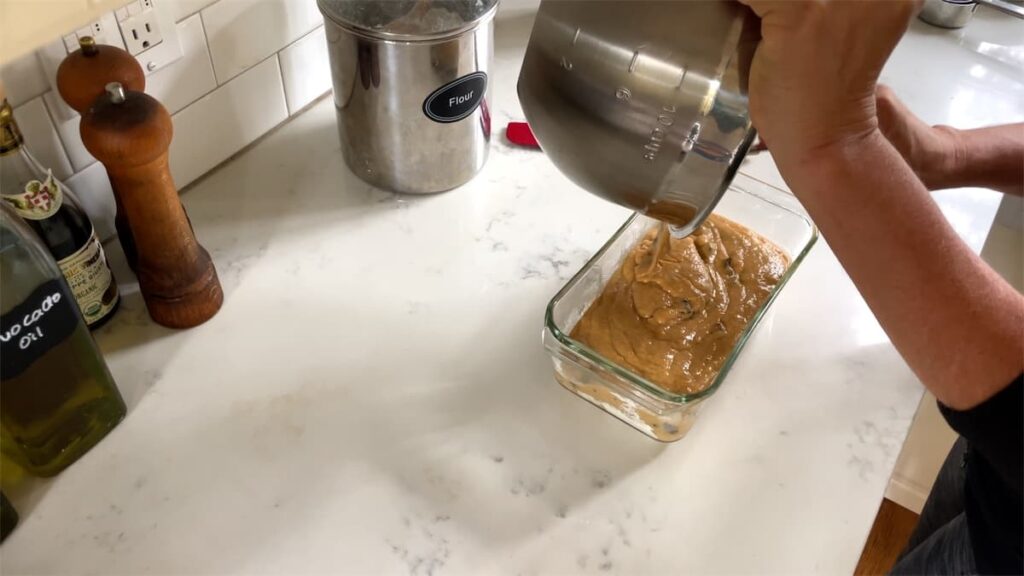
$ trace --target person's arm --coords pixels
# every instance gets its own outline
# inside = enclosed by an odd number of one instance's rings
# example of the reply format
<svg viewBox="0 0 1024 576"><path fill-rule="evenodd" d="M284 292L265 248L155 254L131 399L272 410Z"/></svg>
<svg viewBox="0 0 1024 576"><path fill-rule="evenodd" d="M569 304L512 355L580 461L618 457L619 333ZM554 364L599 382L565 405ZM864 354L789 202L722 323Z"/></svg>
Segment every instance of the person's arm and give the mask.
<svg viewBox="0 0 1024 576"><path fill-rule="evenodd" d="M856 286L890 338L913 371L944 405L961 410L976 406L997 393L1021 373L1024 361L1024 299L960 240L924 187L891 144L877 131L863 138L821 151L812 161L786 167L784 174Z"/></svg>
<svg viewBox="0 0 1024 576"><path fill-rule="evenodd" d="M928 194L927 189L879 129L874 88L883 65L918 9L917 2L879 2L866 11L860 2L812 2L744 0L762 19L762 40L755 54L750 76L751 117L794 194L800 199L897 349L924 384L945 405L959 409L974 407L1006 387L1024 368L1024 300L959 239Z"/></svg>
<svg viewBox="0 0 1024 576"><path fill-rule="evenodd" d="M1024 195L1024 123L1011 124L964 130L944 125L930 126L918 118L899 100L891 89L885 86L878 86L876 96L879 125L882 131L930 190L970 186L985 187L1016 195Z"/></svg>
<svg viewBox="0 0 1024 576"><path fill-rule="evenodd" d="M981 186L1020 196L1024 194L1024 123L1019 123L966 130L954 130L957 135L952 167L941 173L935 189L968 186Z"/></svg>

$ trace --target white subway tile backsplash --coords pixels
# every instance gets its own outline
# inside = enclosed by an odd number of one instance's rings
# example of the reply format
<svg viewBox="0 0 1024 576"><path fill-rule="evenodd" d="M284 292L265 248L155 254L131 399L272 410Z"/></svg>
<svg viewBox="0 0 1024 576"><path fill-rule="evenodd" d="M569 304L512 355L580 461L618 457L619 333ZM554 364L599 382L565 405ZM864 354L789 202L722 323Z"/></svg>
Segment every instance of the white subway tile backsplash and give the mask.
<svg viewBox="0 0 1024 576"><path fill-rule="evenodd" d="M174 21L178 22L198 12L216 0L157 0L161 6L165 5L170 12Z"/></svg>
<svg viewBox="0 0 1024 576"><path fill-rule="evenodd" d="M97 160L86 150L81 140L79 129L81 118L76 114L66 121L61 121L59 116L55 111L58 105L64 105L59 95L54 90L46 93L43 97L64 147L65 151L74 171L81 171Z"/></svg>
<svg viewBox="0 0 1024 576"><path fill-rule="evenodd" d="M320 27L281 51L279 55L289 113L293 114L323 94L331 89L331 75L324 28Z"/></svg>
<svg viewBox="0 0 1024 576"><path fill-rule="evenodd" d="M54 123L60 130L60 125L76 117L77 113L60 98L56 86L56 75L60 63L68 55L63 41L59 38L39 48L36 53L44 74L49 82L52 92L48 92L46 102L48 110Z"/></svg>
<svg viewBox="0 0 1024 576"><path fill-rule="evenodd" d="M174 116L174 137L170 152L170 166L175 183L179 189L185 186L253 141L287 118L288 114L277 56L272 56L186 108Z"/></svg>
<svg viewBox="0 0 1024 576"><path fill-rule="evenodd" d="M14 117L22 133L27 147L33 155L44 167L52 170L55 177L63 180L72 174L72 167L67 157L41 97L37 97L14 109Z"/></svg>
<svg viewBox="0 0 1024 576"><path fill-rule="evenodd" d="M201 12L218 82L223 83L308 33L323 22L314 0L220 0Z"/></svg>
<svg viewBox="0 0 1024 576"><path fill-rule="evenodd" d="M5 64L0 70L0 81L4 86L7 98L12 106L16 107L32 99L41 95L50 88L41 66L34 52L22 56Z"/></svg>
<svg viewBox="0 0 1024 576"><path fill-rule="evenodd" d="M172 114L214 89L216 85L210 62L200 17L196 15L176 25L182 42L183 55L181 59L146 78L146 92L161 101ZM81 118L76 115L63 122L56 112L58 103L63 104L58 94L52 91L46 93L44 97L71 165L76 172L94 163L95 159L86 149L81 141L79 129Z"/></svg>
<svg viewBox="0 0 1024 576"><path fill-rule="evenodd" d="M146 77L146 92L158 100L173 114L217 87L200 16L196 14L177 24L183 56L168 66Z"/></svg>
<svg viewBox="0 0 1024 576"><path fill-rule="evenodd" d="M93 224L97 235L102 242L116 235L114 217L116 213L116 206L111 187L105 168L99 162L95 162L84 170L68 178L66 182L78 199L82 207L89 216Z"/></svg>
<svg viewBox="0 0 1024 576"><path fill-rule="evenodd" d="M331 89L330 70L321 16L314 0L155 0L159 8L167 9L175 21L182 44L183 58L147 77L147 92L162 102L172 114L175 130L170 152L172 175L178 188L186 186ZM47 82L47 73L34 53L3 66L0 76L34 155L74 188L104 240L114 234L114 202L106 172L80 141L78 114L60 112L66 107ZM61 42L55 34L55 45Z"/></svg>

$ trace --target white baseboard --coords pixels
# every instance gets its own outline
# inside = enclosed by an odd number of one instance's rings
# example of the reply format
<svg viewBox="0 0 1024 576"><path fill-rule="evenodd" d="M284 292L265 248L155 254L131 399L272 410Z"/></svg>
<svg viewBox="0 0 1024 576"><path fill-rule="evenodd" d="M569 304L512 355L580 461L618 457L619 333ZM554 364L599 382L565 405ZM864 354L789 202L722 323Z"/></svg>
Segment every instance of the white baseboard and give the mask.
<svg viewBox="0 0 1024 576"><path fill-rule="evenodd" d="M890 480L885 495L886 498L918 514L921 512L931 489L895 474Z"/></svg>

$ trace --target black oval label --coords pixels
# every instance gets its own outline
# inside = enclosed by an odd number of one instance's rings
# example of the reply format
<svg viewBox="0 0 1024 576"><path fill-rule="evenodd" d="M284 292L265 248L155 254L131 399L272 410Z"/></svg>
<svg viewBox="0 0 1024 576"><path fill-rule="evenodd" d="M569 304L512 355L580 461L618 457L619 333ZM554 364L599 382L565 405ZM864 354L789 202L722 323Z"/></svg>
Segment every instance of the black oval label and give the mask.
<svg viewBox="0 0 1024 576"><path fill-rule="evenodd" d="M487 86L487 75L483 72L475 72L455 80L437 89L426 98L423 104L423 112L430 119L440 123L452 123L463 119L470 115L477 108L484 97Z"/></svg>

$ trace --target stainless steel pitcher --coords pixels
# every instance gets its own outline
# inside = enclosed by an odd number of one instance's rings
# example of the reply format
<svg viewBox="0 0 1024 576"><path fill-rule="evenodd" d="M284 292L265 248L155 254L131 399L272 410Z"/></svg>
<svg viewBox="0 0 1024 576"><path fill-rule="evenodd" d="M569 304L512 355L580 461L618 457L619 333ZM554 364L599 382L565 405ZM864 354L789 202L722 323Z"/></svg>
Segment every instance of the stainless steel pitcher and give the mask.
<svg viewBox="0 0 1024 576"><path fill-rule="evenodd" d="M688 234L706 218L730 183L742 159L756 135L749 118L747 94L749 67L759 36L759 21L752 11L733 0L604 0L600 1L541 0L519 79L518 91L523 110L543 150L563 173L583 188L606 199L675 225L678 234Z"/></svg>

